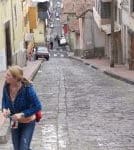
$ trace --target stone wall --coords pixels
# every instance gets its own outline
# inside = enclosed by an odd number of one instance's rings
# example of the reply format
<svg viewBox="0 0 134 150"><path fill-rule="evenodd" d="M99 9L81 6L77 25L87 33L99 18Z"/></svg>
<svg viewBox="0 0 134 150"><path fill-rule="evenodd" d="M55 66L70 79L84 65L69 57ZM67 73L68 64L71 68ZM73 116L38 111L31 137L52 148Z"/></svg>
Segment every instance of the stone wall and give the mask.
<svg viewBox="0 0 134 150"><path fill-rule="evenodd" d="M98 57L96 58L101 58L105 56L105 54L104 47L98 47L100 48L90 49L74 49L74 56L78 56L85 59L93 58Z"/></svg>
<svg viewBox="0 0 134 150"><path fill-rule="evenodd" d="M100 58L104 57L105 56L105 52L104 47L97 47L99 48L95 48L94 51L94 56Z"/></svg>

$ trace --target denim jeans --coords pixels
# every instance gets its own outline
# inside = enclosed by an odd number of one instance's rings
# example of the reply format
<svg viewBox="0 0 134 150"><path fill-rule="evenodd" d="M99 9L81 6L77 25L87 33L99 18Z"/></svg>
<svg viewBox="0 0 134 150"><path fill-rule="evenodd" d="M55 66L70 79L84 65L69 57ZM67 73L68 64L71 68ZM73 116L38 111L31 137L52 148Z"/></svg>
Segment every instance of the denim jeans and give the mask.
<svg viewBox="0 0 134 150"><path fill-rule="evenodd" d="M12 140L14 148L14 150L30 150L30 145L32 138L33 133L35 126L35 121L33 121L29 123L20 123L18 124L18 128L14 129L11 129L12 136Z"/></svg>

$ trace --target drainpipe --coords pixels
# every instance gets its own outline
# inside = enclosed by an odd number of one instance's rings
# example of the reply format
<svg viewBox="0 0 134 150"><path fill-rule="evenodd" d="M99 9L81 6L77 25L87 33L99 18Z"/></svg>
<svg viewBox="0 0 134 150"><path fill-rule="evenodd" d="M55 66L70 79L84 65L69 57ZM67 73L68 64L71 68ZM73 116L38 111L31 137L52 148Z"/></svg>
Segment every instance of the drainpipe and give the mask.
<svg viewBox="0 0 134 150"><path fill-rule="evenodd" d="M111 67L113 68L115 63L115 59L114 61L115 57L114 59L115 55L115 37L114 39L115 35L114 28L115 24L114 26L115 16L115 0L112 0L111 5L111 53L110 66Z"/></svg>
<svg viewBox="0 0 134 150"><path fill-rule="evenodd" d="M91 23L91 28L92 42L93 54L95 57L95 40L94 33L95 35L94 30L94 23L93 16L93 12L91 12L91 17L90 15Z"/></svg>

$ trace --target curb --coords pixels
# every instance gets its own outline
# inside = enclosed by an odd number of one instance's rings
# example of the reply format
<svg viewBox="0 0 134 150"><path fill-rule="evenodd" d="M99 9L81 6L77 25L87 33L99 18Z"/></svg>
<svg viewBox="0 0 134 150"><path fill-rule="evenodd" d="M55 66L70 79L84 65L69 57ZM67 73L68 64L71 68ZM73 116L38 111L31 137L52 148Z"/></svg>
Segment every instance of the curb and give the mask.
<svg viewBox="0 0 134 150"><path fill-rule="evenodd" d="M123 77L119 75L118 75L106 70L102 70L103 73L113 78L117 79L121 81L123 81L129 84L134 85L134 81L130 79ZM86 62L80 58L74 57L75 56L70 56L70 58L83 62L85 65L89 65L94 69L102 71L101 70L101 69L95 65L90 63Z"/></svg>
<svg viewBox="0 0 134 150"><path fill-rule="evenodd" d="M92 68L98 70L100 69L94 65L91 65Z"/></svg>
<svg viewBox="0 0 134 150"><path fill-rule="evenodd" d="M32 73L30 77L29 76L29 80L33 80L39 69L40 69L41 65L42 62L40 62L36 68Z"/></svg>
<svg viewBox="0 0 134 150"><path fill-rule="evenodd" d="M71 56L69 56L69 58L82 62L84 61L80 58L75 57Z"/></svg>
<svg viewBox="0 0 134 150"><path fill-rule="evenodd" d="M113 73L109 71L103 71L104 73L105 74L109 76L119 80L122 81L123 81L129 84L134 85L134 81L126 78L124 77L122 77Z"/></svg>
<svg viewBox="0 0 134 150"><path fill-rule="evenodd" d="M10 120L8 119L7 118L3 126L1 126L0 135L0 144L6 144L8 141L10 133ZM34 71L31 73L30 77L28 77L29 80L33 80L38 71L41 66L42 60L36 67Z"/></svg>

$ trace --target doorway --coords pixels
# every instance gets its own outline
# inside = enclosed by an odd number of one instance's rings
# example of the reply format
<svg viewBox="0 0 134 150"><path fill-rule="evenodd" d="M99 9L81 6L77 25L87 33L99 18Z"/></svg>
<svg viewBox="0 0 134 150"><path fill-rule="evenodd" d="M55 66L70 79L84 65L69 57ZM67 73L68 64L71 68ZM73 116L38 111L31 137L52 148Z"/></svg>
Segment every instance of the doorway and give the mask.
<svg viewBox="0 0 134 150"><path fill-rule="evenodd" d="M129 37L130 41L129 39L130 43L129 42L130 45L130 50L128 51L129 55L129 70L134 70L134 34L131 33L130 35L129 33Z"/></svg>
<svg viewBox="0 0 134 150"><path fill-rule="evenodd" d="M115 35L115 48L116 46L115 51L115 63L118 64L123 64L123 55L121 41L121 32L119 31L120 32L116 32Z"/></svg>
<svg viewBox="0 0 134 150"><path fill-rule="evenodd" d="M10 25L10 21L9 21L5 23L5 44L6 58L6 63L7 67L12 65L12 55L11 42L11 38Z"/></svg>

